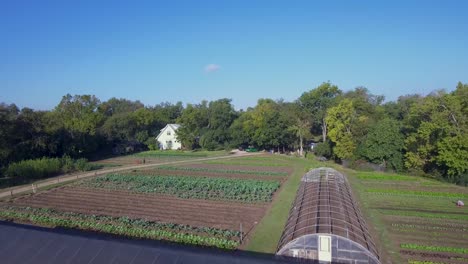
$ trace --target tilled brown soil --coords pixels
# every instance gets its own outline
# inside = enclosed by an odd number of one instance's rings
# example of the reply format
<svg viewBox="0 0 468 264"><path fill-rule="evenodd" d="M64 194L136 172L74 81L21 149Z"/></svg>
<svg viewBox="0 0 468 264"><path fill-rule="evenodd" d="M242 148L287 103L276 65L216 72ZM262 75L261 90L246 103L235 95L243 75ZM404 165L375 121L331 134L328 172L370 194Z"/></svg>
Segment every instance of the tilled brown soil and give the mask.
<svg viewBox="0 0 468 264"><path fill-rule="evenodd" d="M131 218L140 218L149 220L218 228L239 230L242 222L244 232L250 230L263 217L268 204L246 204L221 201L212 201L192 199L182 199L167 195L139 194L118 190L108 190L87 188L71 186L51 190L34 195L24 197L14 200L12 204L35 207L50 208L62 211L82 213L84 214L107 215L116 217L121 216L127 216Z"/></svg>
<svg viewBox="0 0 468 264"><path fill-rule="evenodd" d="M151 169L149 170L139 170L135 172L129 173L132 175L152 175L175 176L195 176L204 177L227 178L251 179L259 180L271 180L282 181L287 177L285 176L256 175L252 174L228 173L209 172L197 171L172 170L156 169Z"/></svg>
<svg viewBox="0 0 468 264"><path fill-rule="evenodd" d="M200 168L218 169L237 170L258 171L282 172L284 172L290 174L294 171L292 167L278 167L258 166L236 165L213 164L184 164L183 167Z"/></svg>

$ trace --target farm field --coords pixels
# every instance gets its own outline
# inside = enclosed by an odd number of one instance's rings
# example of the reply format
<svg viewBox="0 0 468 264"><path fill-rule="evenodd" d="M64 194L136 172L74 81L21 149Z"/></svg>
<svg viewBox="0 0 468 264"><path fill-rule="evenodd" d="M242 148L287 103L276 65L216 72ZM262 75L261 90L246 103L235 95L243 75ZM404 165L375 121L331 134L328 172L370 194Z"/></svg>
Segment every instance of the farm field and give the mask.
<svg viewBox="0 0 468 264"><path fill-rule="evenodd" d="M82 180L35 194L22 196L0 204L0 219L31 223L40 225L82 229L140 238L157 239L181 243L231 249L240 248L253 234L257 224L261 222L282 186L295 170L288 160L277 160L275 156L252 157L251 165L232 165L197 163L161 166L148 169L115 173ZM249 163L249 158L240 158L245 163ZM260 162L264 162L266 166L256 166ZM279 166L267 166L273 162ZM280 235L282 230L275 231Z"/></svg>
<svg viewBox="0 0 468 264"><path fill-rule="evenodd" d="M155 164L173 161L177 161L194 159L201 158L220 156L229 154L225 151L199 151L195 152L183 151L175 151L167 150L165 151L146 151L130 155L114 157L93 162L92 163L100 166L107 167L127 165L132 165L145 163L146 164Z"/></svg>
<svg viewBox="0 0 468 264"><path fill-rule="evenodd" d="M380 240L380 251L383 258L383 263L423 263L427 264L434 263L468 263L468 207L456 207L455 202L460 199L466 202L468 195L468 188L457 186L419 177L378 173L358 172L348 170L347 173L352 184L353 190L361 202L361 207L370 220L375 232L375 237Z"/></svg>
<svg viewBox="0 0 468 264"><path fill-rule="evenodd" d="M216 160L204 162L207 164L224 165L246 166L250 166L250 167L254 166L269 167L282 167L285 163L285 159L288 159L288 157L281 156L277 156L273 155L274 156L263 156L247 157L243 157L234 159Z"/></svg>

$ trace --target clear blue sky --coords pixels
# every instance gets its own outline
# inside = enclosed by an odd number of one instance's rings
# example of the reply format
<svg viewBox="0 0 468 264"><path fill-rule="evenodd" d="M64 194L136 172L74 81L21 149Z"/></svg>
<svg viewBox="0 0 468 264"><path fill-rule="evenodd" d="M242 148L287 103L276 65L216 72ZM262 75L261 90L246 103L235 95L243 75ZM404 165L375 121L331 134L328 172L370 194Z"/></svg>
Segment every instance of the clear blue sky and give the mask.
<svg viewBox="0 0 468 264"><path fill-rule="evenodd" d="M442 88L453 90L458 81L468 82L468 1L303 1L146 1L31 1L15 0L0 2L0 101L40 109L52 109L65 94L95 94L103 101L113 97L139 100L150 106L164 101L191 103L222 98L232 98L237 109L255 105L258 98L294 100L304 92L328 80L345 90L365 85L373 94L383 94L389 100L394 100L400 95L412 93L425 93Z"/></svg>

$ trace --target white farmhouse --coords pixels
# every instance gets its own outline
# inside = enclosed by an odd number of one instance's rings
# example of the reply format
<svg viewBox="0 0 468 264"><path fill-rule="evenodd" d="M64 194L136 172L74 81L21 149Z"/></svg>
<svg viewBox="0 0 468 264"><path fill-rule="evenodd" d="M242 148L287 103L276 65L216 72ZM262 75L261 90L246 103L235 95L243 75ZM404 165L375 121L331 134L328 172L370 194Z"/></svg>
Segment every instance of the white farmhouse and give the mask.
<svg viewBox="0 0 468 264"><path fill-rule="evenodd" d="M161 131L157 137L155 138L158 142L159 146L159 148L165 150L170 149L174 150L181 149L182 146L180 141L177 139L177 135L176 132L180 126L179 124L167 124L164 128L159 131Z"/></svg>

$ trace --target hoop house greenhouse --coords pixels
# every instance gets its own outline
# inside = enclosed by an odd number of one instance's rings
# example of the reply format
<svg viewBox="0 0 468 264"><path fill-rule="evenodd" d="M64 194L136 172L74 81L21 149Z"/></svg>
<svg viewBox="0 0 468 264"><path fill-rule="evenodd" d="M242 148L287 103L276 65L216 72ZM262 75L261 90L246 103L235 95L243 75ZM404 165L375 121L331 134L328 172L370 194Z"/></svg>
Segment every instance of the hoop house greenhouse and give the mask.
<svg viewBox="0 0 468 264"><path fill-rule="evenodd" d="M362 215L351 193L350 187L344 175L331 168L320 168L309 171L302 177L301 184L298 191L277 249L277 255L310 259L317 263L380 263L378 253L369 233Z"/></svg>

